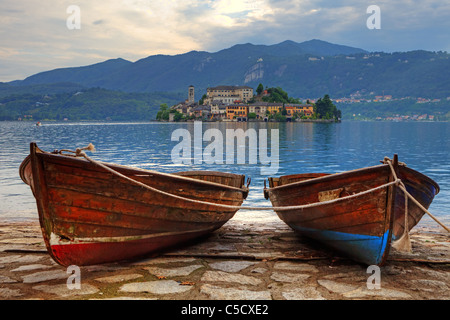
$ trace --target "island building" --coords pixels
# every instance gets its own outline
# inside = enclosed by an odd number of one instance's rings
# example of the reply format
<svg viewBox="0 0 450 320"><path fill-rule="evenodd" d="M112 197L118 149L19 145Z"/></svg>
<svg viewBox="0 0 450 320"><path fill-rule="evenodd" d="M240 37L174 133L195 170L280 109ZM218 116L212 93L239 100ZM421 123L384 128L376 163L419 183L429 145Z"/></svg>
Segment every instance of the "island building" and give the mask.
<svg viewBox="0 0 450 320"><path fill-rule="evenodd" d="M314 112L314 110L313 105L308 105L310 104L305 105L299 104L285 104L286 114L287 117L292 117L296 114L300 116L304 116L309 117L313 116Z"/></svg>
<svg viewBox="0 0 450 320"><path fill-rule="evenodd" d="M198 105L199 104L195 102L195 87L191 85L188 89L188 99L187 99L172 106L171 109L183 114L192 114L194 110Z"/></svg>
<svg viewBox="0 0 450 320"><path fill-rule="evenodd" d="M309 104L292 104L274 103L258 101L250 104L247 102L253 98L253 88L244 86L220 86L208 89L207 96L202 106L195 102L195 87L191 85L188 90L188 99L171 107L171 109L195 119L204 119L210 121L249 121L249 118L258 121L269 121L270 114L283 113L286 117L288 122L304 116L308 118L314 115L313 105ZM173 113L170 121L173 121Z"/></svg>
<svg viewBox="0 0 450 320"><path fill-rule="evenodd" d="M210 106L211 106L211 114L215 115L226 116L226 110L227 104L222 103L221 101L216 101L216 100L212 102Z"/></svg>
<svg viewBox="0 0 450 320"><path fill-rule="evenodd" d="M226 107L226 115L227 119L231 120L235 119L238 121L246 121L248 117L248 106L245 104L232 104L227 106Z"/></svg>
<svg viewBox="0 0 450 320"><path fill-rule="evenodd" d="M256 114L256 119L259 120L263 120L267 118L268 113L272 113L273 114L281 111L283 107L283 103L278 103L260 102L256 102L249 105L248 106L248 113L252 113Z"/></svg>
<svg viewBox="0 0 450 320"><path fill-rule="evenodd" d="M195 87L191 85L188 90L188 104L194 104L195 102Z"/></svg>
<svg viewBox="0 0 450 320"><path fill-rule="evenodd" d="M283 106L283 104L282 103L278 104L274 104L276 103L269 105L267 107L267 111L272 114L278 113L282 112Z"/></svg>
<svg viewBox="0 0 450 320"><path fill-rule="evenodd" d="M215 87L211 87L207 89L206 99L204 100L204 104L210 104L214 101L220 101L226 104L232 104L238 101L246 103L253 98L254 94L253 92L253 88L246 86L219 86Z"/></svg>

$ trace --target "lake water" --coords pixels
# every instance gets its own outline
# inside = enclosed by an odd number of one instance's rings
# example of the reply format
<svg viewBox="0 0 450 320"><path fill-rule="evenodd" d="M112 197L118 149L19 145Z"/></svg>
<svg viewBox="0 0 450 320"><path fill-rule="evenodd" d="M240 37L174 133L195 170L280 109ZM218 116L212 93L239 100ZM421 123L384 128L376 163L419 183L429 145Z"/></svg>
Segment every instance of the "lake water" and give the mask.
<svg viewBox="0 0 450 320"><path fill-rule="evenodd" d="M400 161L406 162L408 166L427 175L440 185L442 191L436 197L430 208L433 214L448 225L450 220L450 123L438 122L361 122L346 121L337 124L307 123L203 123L202 134L209 129L218 129L225 139L227 129L259 130L266 129L269 133L269 143L271 130L279 130L279 168L276 176L297 173L320 172L335 173L375 165L386 156L391 157L397 152ZM75 149L93 143L98 151L91 156L98 160L165 172L196 170L211 170L244 174L252 179L249 196L243 205L250 206L271 206L270 202L264 199L263 188L265 176L261 174L262 163L249 164L247 159L245 164L196 164L192 159L192 164L178 165L173 163L171 155L173 149L180 142L170 140L175 129L187 129L194 138L194 123L175 124L171 123L44 123L40 128L29 122L0 122L0 220L24 220L37 219L37 209L30 188L21 181L18 171L21 162L29 152L29 143L34 140L42 150L49 151L56 149ZM273 211L257 212L240 210L239 219L254 221L262 219L277 219ZM435 223L424 218L421 223ZM204 142L203 147L209 146L210 142Z"/></svg>

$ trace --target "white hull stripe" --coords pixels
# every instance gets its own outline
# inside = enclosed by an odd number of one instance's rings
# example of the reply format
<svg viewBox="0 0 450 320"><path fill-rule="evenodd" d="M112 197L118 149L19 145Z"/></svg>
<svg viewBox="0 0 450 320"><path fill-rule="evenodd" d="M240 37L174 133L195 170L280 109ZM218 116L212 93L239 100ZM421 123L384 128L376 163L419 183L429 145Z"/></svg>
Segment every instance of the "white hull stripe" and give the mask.
<svg viewBox="0 0 450 320"><path fill-rule="evenodd" d="M114 243L127 242L139 240L144 240L153 238L164 237L168 237L203 232L209 232L214 230L216 228L205 228L207 229L202 229L186 231L174 232L152 233L154 234L132 236L114 237L103 237L81 238L76 238L72 240L68 240L64 239L52 232L49 241L51 246L67 245L84 244L107 243Z"/></svg>

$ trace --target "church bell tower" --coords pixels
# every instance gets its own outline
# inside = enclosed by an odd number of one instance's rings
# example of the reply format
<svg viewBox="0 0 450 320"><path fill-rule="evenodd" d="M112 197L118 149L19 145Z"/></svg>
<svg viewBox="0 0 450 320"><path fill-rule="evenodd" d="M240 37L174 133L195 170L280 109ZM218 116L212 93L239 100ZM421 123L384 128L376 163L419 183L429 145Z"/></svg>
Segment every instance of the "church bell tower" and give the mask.
<svg viewBox="0 0 450 320"><path fill-rule="evenodd" d="M189 88L188 97L188 103L191 104L195 103L195 90L194 86L191 85Z"/></svg>

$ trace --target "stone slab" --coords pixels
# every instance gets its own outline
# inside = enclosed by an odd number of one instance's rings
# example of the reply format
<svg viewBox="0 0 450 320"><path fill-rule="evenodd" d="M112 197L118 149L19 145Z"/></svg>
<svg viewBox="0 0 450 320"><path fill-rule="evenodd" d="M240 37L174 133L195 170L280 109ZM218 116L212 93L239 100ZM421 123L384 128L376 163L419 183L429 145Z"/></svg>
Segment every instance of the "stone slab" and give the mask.
<svg viewBox="0 0 450 320"><path fill-rule="evenodd" d="M66 284L61 284L57 285L42 285L34 286L33 289L44 292L44 293L53 294L64 298L73 296L86 295L94 294L100 291L98 288L92 285L88 284L81 284L80 289L74 289L70 290Z"/></svg>
<svg viewBox="0 0 450 320"><path fill-rule="evenodd" d="M203 275L201 279L202 282L215 282L213 283L222 282L237 283L245 285L258 285L262 283L261 279L254 277L247 276L239 274L234 274L221 271L206 271Z"/></svg>
<svg viewBox="0 0 450 320"><path fill-rule="evenodd" d="M172 294L181 293L189 291L194 287L190 286L186 286L180 285L177 281L171 280L161 280L159 281L141 282L125 284L119 290L119 292L134 293L151 293L159 295Z"/></svg>
<svg viewBox="0 0 450 320"><path fill-rule="evenodd" d="M270 300L272 299L270 291L256 291L244 289L236 288L228 288L207 284L203 284L200 289L200 292L208 296L209 299L216 300Z"/></svg>
<svg viewBox="0 0 450 320"><path fill-rule="evenodd" d="M217 262L208 264L211 268L227 272L238 272L243 270L255 264L257 264L257 262L245 261L225 261L221 262Z"/></svg>
<svg viewBox="0 0 450 320"><path fill-rule="evenodd" d="M148 267L142 268L148 271L150 273L156 276L171 277L183 276L187 276L189 275L196 270L205 267L202 265L188 265L190 266L178 267L169 268L153 267Z"/></svg>

